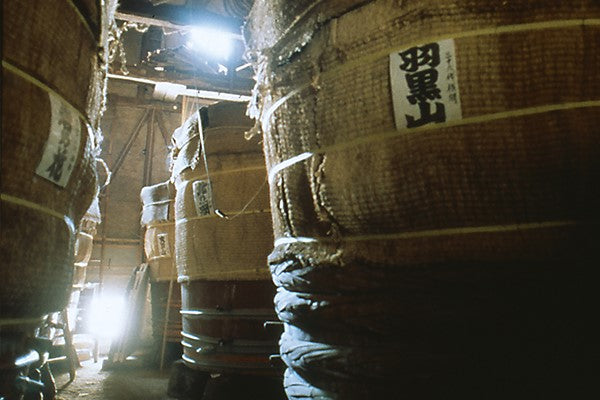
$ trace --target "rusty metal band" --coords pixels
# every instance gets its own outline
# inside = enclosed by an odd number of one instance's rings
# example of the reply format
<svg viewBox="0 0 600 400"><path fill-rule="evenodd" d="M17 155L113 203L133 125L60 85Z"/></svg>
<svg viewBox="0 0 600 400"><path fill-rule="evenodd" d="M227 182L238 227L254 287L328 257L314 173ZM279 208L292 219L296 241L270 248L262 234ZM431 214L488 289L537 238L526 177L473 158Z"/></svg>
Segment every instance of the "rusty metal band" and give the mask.
<svg viewBox="0 0 600 400"><path fill-rule="evenodd" d="M214 279L218 280L223 278L228 279L240 279L240 275L245 276L251 275L252 277L248 280L256 281L269 280L270 272L266 266L261 265L256 267L240 270L232 270L219 272L184 274L178 275L177 282L184 284L197 280L209 280Z"/></svg>
<svg viewBox="0 0 600 400"><path fill-rule="evenodd" d="M228 340L219 338L204 336L199 336L182 331L180 335L184 338L181 342L184 347L190 348L199 353L220 353L243 354L270 354L277 346L276 340L268 340L258 341L254 340L234 339ZM197 342L194 344L189 342Z"/></svg>
<svg viewBox="0 0 600 400"><path fill-rule="evenodd" d="M182 355L182 360L192 365L192 366L210 371L214 371L215 369L232 370L242 371L251 370L271 370L272 368L267 359L264 363L242 363L237 360L233 360L229 363L218 362L214 361L205 361L195 360L185 354Z"/></svg>
<svg viewBox="0 0 600 400"><path fill-rule="evenodd" d="M183 310L183 308L180 312L182 316L193 319L216 318L228 318L251 319L257 319L262 320L266 318L272 318L274 315L274 311L269 309L237 309L225 311L214 309L189 309Z"/></svg>

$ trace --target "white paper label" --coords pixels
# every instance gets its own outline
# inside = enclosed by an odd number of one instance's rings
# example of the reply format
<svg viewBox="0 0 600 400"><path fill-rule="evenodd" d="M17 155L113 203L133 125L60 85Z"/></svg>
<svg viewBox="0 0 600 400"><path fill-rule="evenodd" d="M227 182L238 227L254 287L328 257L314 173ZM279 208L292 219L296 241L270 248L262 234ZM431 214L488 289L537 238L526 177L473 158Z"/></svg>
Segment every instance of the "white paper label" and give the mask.
<svg viewBox="0 0 600 400"><path fill-rule="evenodd" d="M198 216L204 216L214 214L214 208L212 202L212 197L210 185L208 181L203 181L199 180L194 182L193 183L193 193L196 210Z"/></svg>
<svg viewBox="0 0 600 400"><path fill-rule="evenodd" d="M390 54L390 73L393 105L396 126L397 130L414 128L428 124L445 122L462 119L462 114L456 66L455 46L453 38L442 41L424 44L399 51Z"/></svg>
<svg viewBox="0 0 600 400"><path fill-rule="evenodd" d="M79 118L76 112L69 107L60 99L56 96L49 93L49 97L51 106L51 122L49 135L44 150L42 158L36 170L36 174L62 187L66 186L76 163L81 137L81 126Z"/></svg>
<svg viewBox="0 0 600 400"><path fill-rule="evenodd" d="M168 233L160 233L162 234L158 234L156 238L158 247L158 253L160 256L164 256L169 257L171 256L168 237Z"/></svg>

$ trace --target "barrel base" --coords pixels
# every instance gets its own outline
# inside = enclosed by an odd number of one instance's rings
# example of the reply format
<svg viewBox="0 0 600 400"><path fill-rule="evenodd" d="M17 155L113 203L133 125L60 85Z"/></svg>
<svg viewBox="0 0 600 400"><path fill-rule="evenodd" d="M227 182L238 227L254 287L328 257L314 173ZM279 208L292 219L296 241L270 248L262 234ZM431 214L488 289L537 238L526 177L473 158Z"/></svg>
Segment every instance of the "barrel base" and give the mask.
<svg viewBox="0 0 600 400"><path fill-rule="evenodd" d="M196 370L215 373L262 376L275 375L276 371L272 368L269 357L277 352L277 341L280 332L265 330L265 322L276 320L272 299L275 289L270 281L221 281L197 280L182 285L182 306L183 338L184 354L182 358L188 367Z"/></svg>
<svg viewBox="0 0 600 400"><path fill-rule="evenodd" d="M171 397L182 400L200 399L207 400L230 400L246 398L250 399L273 400L282 400L286 399L281 378L251 375L229 374L213 374L188 367L182 359L173 364L171 375L169 381L167 394Z"/></svg>
<svg viewBox="0 0 600 400"><path fill-rule="evenodd" d="M196 371L186 366L183 360L179 360L172 364L171 374L168 383L167 396L182 400L197 398L201 398L200 394L204 392L205 387L210 375L209 373Z"/></svg>

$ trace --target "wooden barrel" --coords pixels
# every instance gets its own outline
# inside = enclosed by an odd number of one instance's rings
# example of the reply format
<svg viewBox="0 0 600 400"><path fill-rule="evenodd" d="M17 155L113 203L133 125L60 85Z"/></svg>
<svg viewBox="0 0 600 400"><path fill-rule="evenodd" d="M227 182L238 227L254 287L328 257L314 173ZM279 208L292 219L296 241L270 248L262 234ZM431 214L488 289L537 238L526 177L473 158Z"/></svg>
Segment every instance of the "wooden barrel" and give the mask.
<svg viewBox="0 0 600 400"><path fill-rule="evenodd" d="M73 257L76 229L97 191L95 157L99 148L98 128L105 95L109 11L114 11L112 0L102 4L89 0L74 3L70 1L15 0L2 2L2 169L0 263L3 288L0 292L0 318L28 318L63 309L72 285Z"/></svg>
<svg viewBox="0 0 600 400"><path fill-rule="evenodd" d="M250 374L272 373L268 356L277 351L277 337L263 329L264 322L275 318L272 302L274 288L269 278L266 260L272 241L271 219L265 180L264 158L257 140L244 140L244 131L251 127L251 121L245 115L245 104L220 103L197 111L174 133L173 178L176 188L175 214L176 222L176 260L182 293L182 303L184 362L191 368L209 372L236 372Z"/></svg>
<svg viewBox="0 0 600 400"><path fill-rule="evenodd" d="M269 259L274 282L279 287L275 302L279 317L287 324L279 346L287 366L286 389L289 398L397 398L407 394L438 398L454 393L475 392L481 398L493 393L552 393L556 388L577 390L590 375L592 332L589 319L597 299L592 288L598 264L600 177L600 3L589 0L566 2L546 0L508 1L311 1L257 0L244 30L258 79L251 111L264 137L276 245Z"/></svg>
<svg viewBox="0 0 600 400"><path fill-rule="evenodd" d="M175 343L179 344L182 339L181 333L182 327L182 323L180 311L181 307L181 291L179 285L173 285L170 302L168 302L169 281L153 281L150 283L151 293L152 323L152 335L157 342L162 340L165 329L165 321L166 311L165 307L169 304L169 310L166 331L166 342Z"/></svg>
<svg viewBox="0 0 600 400"><path fill-rule="evenodd" d="M144 239L144 245L147 262L150 267L152 318L152 325L153 337L159 341L166 332L166 342L180 343L181 339L181 333L182 327L180 311L181 305L181 296L179 287L172 287L172 292L169 300L169 287L177 278L174 260L175 254L175 230L174 211L175 187L169 182L165 182L142 188L140 196L143 204L141 223L146 229ZM165 320L167 303L169 307L167 326L165 328Z"/></svg>
<svg viewBox="0 0 600 400"><path fill-rule="evenodd" d="M176 278L176 272L174 263L175 245L175 232L174 209L175 188L170 182L164 182L155 185L142 188L140 196L143 205L141 221L142 226L146 227L144 238L144 246L147 262L150 267L150 278L152 282L164 281L168 281Z"/></svg>
<svg viewBox="0 0 600 400"><path fill-rule="evenodd" d="M97 232L97 226L101 221L101 216L98 197L96 197L87 211L81 220L77 233L74 250L74 265L73 288L80 289L85 285L86 275L86 269L92 254L94 237Z"/></svg>

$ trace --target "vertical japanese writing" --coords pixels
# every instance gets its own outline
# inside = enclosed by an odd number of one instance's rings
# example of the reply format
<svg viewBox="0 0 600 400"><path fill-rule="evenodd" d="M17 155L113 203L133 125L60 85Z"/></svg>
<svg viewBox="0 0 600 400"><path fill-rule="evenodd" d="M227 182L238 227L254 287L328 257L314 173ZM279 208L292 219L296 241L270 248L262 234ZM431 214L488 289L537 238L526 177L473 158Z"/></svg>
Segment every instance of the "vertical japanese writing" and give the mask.
<svg viewBox="0 0 600 400"><path fill-rule="evenodd" d="M390 74L396 124L398 129L418 127L432 123L441 123L462 117L461 113L454 53L454 41L450 39L411 47L407 49L390 54Z"/></svg>
<svg viewBox="0 0 600 400"><path fill-rule="evenodd" d="M58 116L58 124L60 132L59 137L58 146L54 149L54 153L52 157L52 162L46 169L50 178L56 182L60 181L64 170L64 165L67 160L67 152L70 142L70 137L72 129L71 123L69 121L68 110L64 104L60 104Z"/></svg>
<svg viewBox="0 0 600 400"><path fill-rule="evenodd" d="M50 132L44 150L41 160L36 170L37 174L55 183L60 186L65 187L67 184L75 165L81 138L81 124L78 116L74 110L70 109L66 103L54 95L49 95L51 110Z"/></svg>
<svg viewBox="0 0 600 400"><path fill-rule="evenodd" d="M157 235L158 250L158 254L161 256L171 256L170 251L168 239L168 233L162 233Z"/></svg>
<svg viewBox="0 0 600 400"><path fill-rule="evenodd" d="M209 183L206 181L199 181L201 180L193 182L193 189L194 201L197 215L202 216L208 215L214 212L212 202L210 187Z"/></svg>
<svg viewBox="0 0 600 400"><path fill-rule="evenodd" d="M450 51L445 51L446 70L447 92L449 101L455 104L459 103L458 102L458 96L456 80L456 72L454 66L454 54Z"/></svg>
<svg viewBox="0 0 600 400"><path fill-rule="evenodd" d="M403 63L399 66L400 70L405 71L405 80L410 93L406 97L410 104L418 105L420 115L416 118L412 115L405 114L407 127L409 128L421 126L431 122L442 122L446 121L445 107L443 103L436 100L441 99L441 94L439 88L437 87L438 73L436 69L440 63L439 45L436 42L419 47L413 47L399 54ZM432 106L435 108L432 112Z"/></svg>

